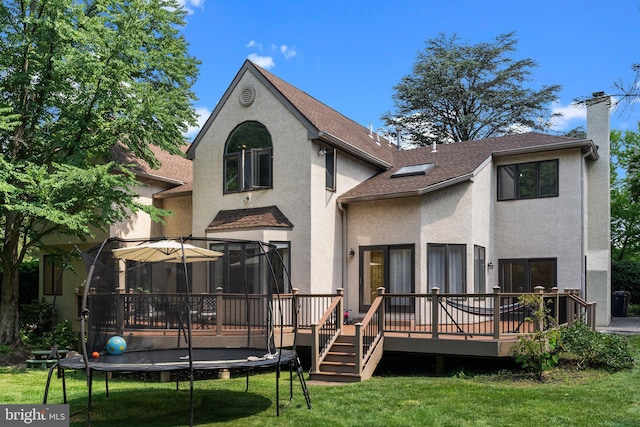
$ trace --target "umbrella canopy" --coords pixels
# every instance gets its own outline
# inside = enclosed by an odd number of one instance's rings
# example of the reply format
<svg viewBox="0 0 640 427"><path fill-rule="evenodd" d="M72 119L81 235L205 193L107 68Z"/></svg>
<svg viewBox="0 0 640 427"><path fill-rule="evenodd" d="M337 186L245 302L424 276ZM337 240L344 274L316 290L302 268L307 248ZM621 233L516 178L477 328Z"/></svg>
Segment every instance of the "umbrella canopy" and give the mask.
<svg viewBox="0 0 640 427"><path fill-rule="evenodd" d="M122 259L143 262L171 262L175 263L186 262L213 261L224 254L223 253L190 245L173 240L163 240L130 247L121 248L112 250L114 257Z"/></svg>

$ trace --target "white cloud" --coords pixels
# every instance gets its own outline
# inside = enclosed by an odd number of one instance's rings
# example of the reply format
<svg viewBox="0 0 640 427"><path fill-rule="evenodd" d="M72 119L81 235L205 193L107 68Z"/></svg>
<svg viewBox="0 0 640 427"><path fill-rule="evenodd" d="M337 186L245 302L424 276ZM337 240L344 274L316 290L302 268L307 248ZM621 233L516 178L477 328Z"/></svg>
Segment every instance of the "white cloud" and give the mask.
<svg viewBox="0 0 640 427"><path fill-rule="evenodd" d="M249 48L256 48L260 51L262 51L263 48L261 43L259 43L254 40L250 40L247 44L246 47Z"/></svg>
<svg viewBox="0 0 640 427"><path fill-rule="evenodd" d="M586 108L572 104L564 106L558 101L551 104L551 109L553 113L559 113L563 116L552 119L552 129L556 131L568 131L574 128L586 124Z"/></svg>
<svg viewBox="0 0 640 427"><path fill-rule="evenodd" d="M295 49L290 48L286 45L281 45L280 48L281 53L284 55L285 59L289 59L294 57L297 53L295 50Z"/></svg>
<svg viewBox="0 0 640 427"><path fill-rule="evenodd" d="M197 123L198 123L196 127L191 126L184 135L188 139L192 140L198 133L203 126L210 115L212 111L205 107L196 107L195 111L197 116Z"/></svg>
<svg viewBox="0 0 640 427"><path fill-rule="evenodd" d="M276 66L272 56L263 56L253 53L249 55L248 54L248 59L256 64L261 67L267 69L269 69Z"/></svg>
<svg viewBox="0 0 640 427"><path fill-rule="evenodd" d="M194 13L194 9L202 9L206 0L178 0L178 4L190 15Z"/></svg>

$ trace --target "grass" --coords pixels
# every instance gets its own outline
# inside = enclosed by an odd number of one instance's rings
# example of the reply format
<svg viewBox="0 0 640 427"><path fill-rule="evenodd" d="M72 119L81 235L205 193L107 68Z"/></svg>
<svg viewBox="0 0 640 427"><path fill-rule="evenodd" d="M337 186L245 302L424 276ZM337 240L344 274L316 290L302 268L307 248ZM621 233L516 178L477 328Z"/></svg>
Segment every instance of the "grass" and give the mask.
<svg viewBox="0 0 640 427"><path fill-rule="evenodd" d="M289 402L289 375L283 373L280 381L281 415L276 418L275 397L275 373L261 373L250 376L249 391L245 393L245 377L239 377L228 380L198 380L194 387L195 424L205 426L262 426L266 424L278 426L418 426L640 426L640 366L630 370L612 374L596 370L577 371L569 368L557 368L547 373L545 382L539 383L529 376L503 371L472 373L458 371L443 377L420 375L393 375L375 376L366 382L339 386L309 385L313 408L308 410L298 381L294 383L293 400ZM175 391L175 384L119 378L109 381L109 399L106 399L103 377L94 380L92 426L181 426L189 424L189 382L181 382L179 391ZM1 367L0 372L0 403L41 403L46 379L46 371ZM86 425L87 388L84 373L67 371L67 391L72 417L71 426ZM61 381L54 376L48 403L62 403ZM636 360L640 359L640 336L630 337Z"/></svg>

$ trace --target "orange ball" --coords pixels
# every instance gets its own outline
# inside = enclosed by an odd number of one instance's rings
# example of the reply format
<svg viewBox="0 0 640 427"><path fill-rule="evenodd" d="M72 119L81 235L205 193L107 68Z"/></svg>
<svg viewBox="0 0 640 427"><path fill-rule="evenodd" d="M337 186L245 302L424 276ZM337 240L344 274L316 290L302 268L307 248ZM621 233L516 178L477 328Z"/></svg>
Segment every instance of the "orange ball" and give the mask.
<svg viewBox="0 0 640 427"><path fill-rule="evenodd" d="M98 359L100 355L99 352L95 351L92 354L92 358L97 359Z"/></svg>

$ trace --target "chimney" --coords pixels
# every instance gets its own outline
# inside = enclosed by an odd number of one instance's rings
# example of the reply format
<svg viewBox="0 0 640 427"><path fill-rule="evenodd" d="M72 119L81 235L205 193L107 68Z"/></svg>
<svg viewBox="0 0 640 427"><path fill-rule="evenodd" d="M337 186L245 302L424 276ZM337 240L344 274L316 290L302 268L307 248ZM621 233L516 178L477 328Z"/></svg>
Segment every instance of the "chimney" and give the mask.
<svg viewBox="0 0 640 427"><path fill-rule="evenodd" d="M602 92L594 92L591 99L586 101L587 107L587 138L593 141L598 147L598 151L601 157L609 157L610 116L610 111L611 102L610 97Z"/></svg>
<svg viewBox="0 0 640 427"><path fill-rule="evenodd" d="M586 193L586 212L583 216L584 243L585 277L584 283L585 291L584 299L588 301L598 301L596 308L596 324L608 324L611 312L610 299L611 295L610 238L610 111L611 102L610 97L602 92L596 92L591 99L587 100L587 138L597 146L598 157L596 161L587 160L585 164L585 172L586 184L583 188Z"/></svg>

